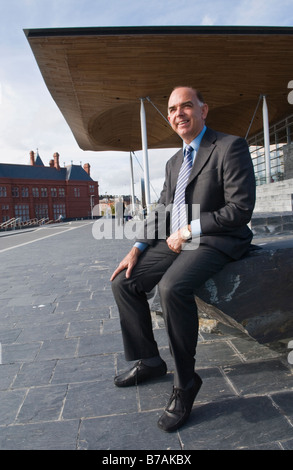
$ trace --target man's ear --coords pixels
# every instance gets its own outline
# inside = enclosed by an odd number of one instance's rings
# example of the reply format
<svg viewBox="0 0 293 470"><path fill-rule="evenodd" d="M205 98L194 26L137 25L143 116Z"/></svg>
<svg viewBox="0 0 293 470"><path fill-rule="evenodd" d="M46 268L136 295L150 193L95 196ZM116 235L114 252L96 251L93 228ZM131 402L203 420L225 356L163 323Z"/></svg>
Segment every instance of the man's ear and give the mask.
<svg viewBox="0 0 293 470"><path fill-rule="evenodd" d="M202 114L202 118L205 120L208 114L209 109L207 104L205 102L201 108Z"/></svg>

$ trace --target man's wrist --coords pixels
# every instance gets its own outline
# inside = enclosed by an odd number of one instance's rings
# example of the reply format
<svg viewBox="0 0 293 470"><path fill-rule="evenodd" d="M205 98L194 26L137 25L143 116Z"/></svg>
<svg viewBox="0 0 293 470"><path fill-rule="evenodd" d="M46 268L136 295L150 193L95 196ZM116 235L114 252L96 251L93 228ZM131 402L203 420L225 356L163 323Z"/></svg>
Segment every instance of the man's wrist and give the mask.
<svg viewBox="0 0 293 470"><path fill-rule="evenodd" d="M142 242L136 242L134 245L134 247L139 249L140 252L144 251L147 247L147 244Z"/></svg>
<svg viewBox="0 0 293 470"><path fill-rule="evenodd" d="M181 238L185 241L189 240L191 237L192 236L191 229L190 225L188 225L186 226L182 228L181 227L180 234Z"/></svg>
<svg viewBox="0 0 293 470"><path fill-rule="evenodd" d="M192 238L196 238L200 236L202 232L201 231L201 226L200 219L195 219L191 221L190 227L192 234Z"/></svg>

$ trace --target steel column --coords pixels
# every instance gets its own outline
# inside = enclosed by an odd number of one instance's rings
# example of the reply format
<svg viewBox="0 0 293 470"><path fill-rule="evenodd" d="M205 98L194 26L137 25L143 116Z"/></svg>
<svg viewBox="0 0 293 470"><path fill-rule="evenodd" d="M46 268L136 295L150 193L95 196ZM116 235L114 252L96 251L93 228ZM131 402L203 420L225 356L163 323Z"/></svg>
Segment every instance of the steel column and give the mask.
<svg viewBox="0 0 293 470"><path fill-rule="evenodd" d="M268 109L265 95L263 95L263 120L264 142L265 158L266 178L266 183L271 183L271 174L270 155L270 145L269 128L269 124Z"/></svg>
<svg viewBox="0 0 293 470"><path fill-rule="evenodd" d="M132 152L130 152L130 163L131 181L131 188L132 206L132 215L136 214L135 213L135 204L134 187L134 182L133 165Z"/></svg>
<svg viewBox="0 0 293 470"><path fill-rule="evenodd" d="M147 214L149 213L150 209L150 190L149 171L148 156L147 133L146 118L144 104L145 98L140 98L141 102L140 114L141 124L142 147L143 152L144 172L145 188L146 206Z"/></svg>

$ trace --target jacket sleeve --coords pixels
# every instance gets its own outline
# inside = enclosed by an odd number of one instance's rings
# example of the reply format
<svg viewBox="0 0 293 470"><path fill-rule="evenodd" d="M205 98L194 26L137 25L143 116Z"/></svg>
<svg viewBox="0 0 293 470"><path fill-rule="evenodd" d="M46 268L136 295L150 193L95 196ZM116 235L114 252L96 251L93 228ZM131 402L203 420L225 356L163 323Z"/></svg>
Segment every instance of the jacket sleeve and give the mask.
<svg viewBox="0 0 293 470"><path fill-rule="evenodd" d="M224 232L228 233L236 230L248 224L251 218L255 203L255 179L253 166L248 146L246 140L242 138L235 138L228 147L223 157L222 170L223 204L216 210L209 212L202 212L200 218L202 234L222 233Z"/></svg>

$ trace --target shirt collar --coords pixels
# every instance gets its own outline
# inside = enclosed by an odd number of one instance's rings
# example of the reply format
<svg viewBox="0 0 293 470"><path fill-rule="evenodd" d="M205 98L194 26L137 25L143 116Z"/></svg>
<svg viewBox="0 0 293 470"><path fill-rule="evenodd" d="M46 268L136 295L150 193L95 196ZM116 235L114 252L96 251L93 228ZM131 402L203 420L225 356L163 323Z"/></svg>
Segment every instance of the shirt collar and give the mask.
<svg viewBox="0 0 293 470"><path fill-rule="evenodd" d="M189 144L185 144L187 143L183 142L183 152L187 145L189 145L197 152L199 148L201 141L205 132L207 128L204 124L204 126L202 130L198 136Z"/></svg>

